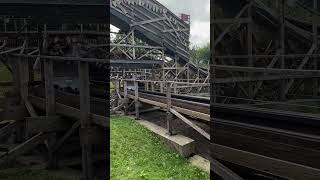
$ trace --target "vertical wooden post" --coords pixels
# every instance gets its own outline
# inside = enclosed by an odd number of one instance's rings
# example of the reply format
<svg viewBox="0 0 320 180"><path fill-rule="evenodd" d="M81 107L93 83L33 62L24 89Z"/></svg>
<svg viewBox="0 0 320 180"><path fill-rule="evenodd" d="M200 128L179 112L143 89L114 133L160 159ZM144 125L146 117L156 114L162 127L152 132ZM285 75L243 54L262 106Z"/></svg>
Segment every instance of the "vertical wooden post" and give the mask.
<svg viewBox="0 0 320 180"><path fill-rule="evenodd" d="M148 91L149 91L149 82L147 82L149 81L145 82L145 90Z"/></svg>
<svg viewBox="0 0 320 180"><path fill-rule="evenodd" d="M124 110L124 114L127 115L127 112L128 108L127 110L128 106L128 95L127 82L128 81L124 80L124 97L125 101Z"/></svg>
<svg viewBox="0 0 320 180"><path fill-rule="evenodd" d="M132 56L133 54L133 59L136 59L136 55L135 44L135 30L133 27L132 32L132 41L133 49Z"/></svg>
<svg viewBox="0 0 320 180"><path fill-rule="evenodd" d="M280 12L281 10L280 16L280 20L281 24L280 29L280 43L281 55L285 55L285 1L283 0L279 0L280 2ZM283 102L285 99L285 94L286 80L279 80L281 81L280 94L280 98ZM285 58L286 57L282 56L280 58L280 68L283 69L285 68Z"/></svg>
<svg viewBox="0 0 320 180"><path fill-rule="evenodd" d="M167 122L167 126L168 134L171 135L173 134L172 127L172 121L173 117L171 111L170 113L171 106L172 108L171 93L171 84L169 81L167 84L166 98L167 96L167 116L166 118Z"/></svg>
<svg viewBox="0 0 320 180"><path fill-rule="evenodd" d="M174 94L177 94L177 82L176 80L173 84L174 88Z"/></svg>
<svg viewBox="0 0 320 180"><path fill-rule="evenodd" d="M318 54L319 50L318 49L318 27L319 23L316 19L317 17L314 12L313 19L313 43L315 46L315 54ZM319 90L319 78L314 78L313 81L313 96L318 96ZM313 58L313 65L315 70L318 70L319 66L318 58L314 57L316 58ZM313 8L316 13L318 9L318 0L313 0Z"/></svg>
<svg viewBox="0 0 320 180"><path fill-rule="evenodd" d="M253 60L252 56L253 52L252 44L253 32L252 34L253 29L252 24L253 26L252 19L252 9L253 1L251 0L249 2L250 4L248 8L248 19L250 19L250 22L248 22L247 27L247 52L249 57L248 60L248 67L253 67ZM253 96L254 86L254 82L249 82L248 92L250 100L251 99L255 98ZM248 76L251 77L253 76L253 73L248 73Z"/></svg>
<svg viewBox="0 0 320 180"><path fill-rule="evenodd" d="M120 94L120 81L118 77L115 79L115 86L117 95Z"/></svg>
<svg viewBox="0 0 320 180"><path fill-rule="evenodd" d="M188 62L187 67L187 81L189 84L190 80L190 66Z"/></svg>
<svg viewBox="0 0 320 180"><path fill-rule="evenodd" d="M46 101L46 115L49 116L55 116L55 100L54 87L53 80L54 76L53 67L53 61L49 59L46 59L44 63L45 79L45 83Z"/></svg>
<svg viewBox="0 0 320 180"><path fill-rule="evenodd" d="M28 96L28 91L29 73L29 64L27 59L21 57L20 59L19 57L19 68L20 74L19 72L20 78L20 88L21 104L24 104L25 100L27 100Z"/></svg>
<svg viewBox="0 0 320 180"><path fill-rule="evenodd" d="M155 86L154 88L155 83L153 82L151 82L151 91L154 92L155 90Z"/></svg>
<svg viewBox="0 0 320 180"><path fill-rule="evenodd" d="M53 66L53 60L47 59L46 59L44 63L45 86L46 104L46 115L49 116L55 116L56 112L55 107L55 94L53 81L54 77ZM58 168L57 167L57 160L56 153L52 152L50 149L55 143L56 139L55 134L51 134L53 135L49 138L48 144L49 148L49 162L48 167L52 169Z"/></svg>
<svg viewBox="0 0 320 180"><path fill-rule="evenodd" d="M14 94L19 96L20 94L20 83L21 85L20 78L20 65L19 61L17 57L11 57L14 58L13 61L9 61L11 65L13 73L13 74L14 89L13 90Z"/></svg>
<svg viewBox="0 0 320 180"><path fill-rule="evenodd" d="M47 26L46 23L43 27L43 35L42 39L43 37L42 41L43 39L42 44L42 48L41 52L42 54L46 54L47 52L47 48L48 44L47 39ZM44 61L40 61L41 65L41 80L44 81L45 81L45 71L46 73L44 66L45 61L44 63Z"/></svg>
<svg viewBox="0 0 320 180"><path fill-rule="evenodd" d="M89 79L89 67L88 62L85 62L79 61L78 65L78 69L80 86L79 85L80 93L80 114L81 128L84 129L88 129L91 127L90 106L90 100ZM85 144L81 144L82 152L82 167L83 175L85 180L93 180L94 176L93 177L92 162L92 146L88 144L84 143Z"/></svg>
<svg viewBox="0 0 320 180"><path fill-rule="evenodd" d="M134 84L135 92L135 100L134 98L135 102L135 110L136 120L140 119L139 118L139 92L138 87L139 89L138 84L138 80L137 82L135 78Z"/></svg>
<svg viewBox="0 0 320 180"><path fill-rule="evenodd" d="M163 93L164 92L163 88L164 90L164 84L162 80L160 83L160 92Z"/></svg>

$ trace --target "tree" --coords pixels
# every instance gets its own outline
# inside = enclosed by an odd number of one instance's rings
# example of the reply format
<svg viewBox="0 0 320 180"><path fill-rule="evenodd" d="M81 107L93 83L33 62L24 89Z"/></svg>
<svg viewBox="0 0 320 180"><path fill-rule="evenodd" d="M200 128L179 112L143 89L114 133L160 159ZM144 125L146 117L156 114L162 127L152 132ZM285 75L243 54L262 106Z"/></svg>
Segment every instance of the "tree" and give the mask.
<svg viewBox="0 0 320 180"><path fill-rule="evenodd" d="M194 45L191 49L191 61L192 61L196 64L201 66L208 65L208 63L210 59L210 45L208 42L207 44L201 47L195 46Z"/></svg>

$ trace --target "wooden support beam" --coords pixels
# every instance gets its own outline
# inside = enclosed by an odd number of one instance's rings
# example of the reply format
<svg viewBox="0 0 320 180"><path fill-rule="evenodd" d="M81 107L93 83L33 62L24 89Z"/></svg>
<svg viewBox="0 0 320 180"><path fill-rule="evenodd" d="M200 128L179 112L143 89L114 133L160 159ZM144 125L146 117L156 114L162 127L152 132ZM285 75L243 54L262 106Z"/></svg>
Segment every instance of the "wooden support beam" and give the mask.
<svg viewBox="0 0 320 180"><path fill-rule="evenodd" d="M213 84L233 83L247 82L254 81L268 81L272 80L291 79L302 79L311 78L320 77L320 75L306 75L302 74L292 75L284 74L280 74L278 75L263 75L251 77L239 77L221 78L216 78Z"/></svg>
<svg viewBox="0 0 320 180"><path fill-rule="evenodd" d="M56 104L56 113L62 116L71 118L80 119L80 109L68 106L63 104L57 103ZM108 120L110 120L106 117L95 114L90 113L90 115L94 124L97 125L104 127L109 127ZM29 96L29 99L32 104L37 108L44 110L45 110L45 100L42 98L37 97L33 96Z"/></svg>
<svg viewBox="0 0 320 180"><path fill-rule="evenodd" d="M57 141L55 145L53 146L52 151L55 152L59 149L72 134L76 132L80 126L81 122L80 124L80 120L76 121L68 131L58 140Z"/></svg>
<svg viewBox="0 0 320 180"><path fill-rule="evenodd" d="M320 19L316 20L318 18L315 12L314 14L313 12L313 20L314 18L312 25L313 23L313 43L315 46L315 52L317 53L319 52L318 45L318 34L319 20ZM313 96L315 96L315 97L319 95L318 86L319 88L319 82L320 84L319 78L314 78L313 81ZM319 68L320 63L317 61L319 60L318 58L314 58L313 61L313 65L315 70L318 70ZM318 0L313 0L313 10L316 12L318 11Z"/></svg>
<svg viewBox="0 0 320 180"><path fill-rule="evenodd" d="M261 73L280 74L287 74L298 75L296 74L302 75L300 74L307 75L320 75L320 72L316 70L312 70L294 69L288 69L272 68L254 67L239 66L221 65L213 65L211 66L218 70L236 71L243 72L257 73Z"/></svg>
<svg viewBox="0 0 320 180"><path fill-rule="evenodd" d="M287 179L299 179L318 180L320 176L320 170L318 169L302 165L265 156L253 153L232 148L217 144L211 144L210 148L212 153L212 157L216 159L232 163L241 166L260 171Z"/></svg>
<svg viewBox="0 0 320 180"><path fill-rule="evenodd" d="M28 94L28 89L29 75L29 71L28 60L27 60L24 58L20 58L19 61L19 68L20 74L19 72L20 78L20 88L21 104L24 104L24 101L27 100Z"/></svg>
<svg viewBox="0 0 320 180"><path fill-rule="evenodd" d="M46 107L46 116L51 117L51 116L55 117L56 116L55 103L55 92L53 81L54 76L53 67L53 60L47 59L46 60L44 63L44 69L45 83L45 87ZM57 168L57 159L56 154L53 153L50 149L55 143L56 135L55 133L51 133L51 136L46 143L46 144L49 149L49 158L48 167L53 169Z"/></svg>
<svg viewBox="0 0 320 180"><path fill-rule="evenodd" d="M159 110L161 109L158 107L152 107L152 108L140 110L140 114L143 113L145 113ZM136 114L133 112L129 112L131 113L127 113L130 115Z"/></svg>
<svg viewBox="0 0 320 180"><path fill-rule="evenodd" d="M80 136L80 142L81 144L92 145L107 145L107 141L106 138L108 137L107 132L106 130L100 127L92 127L88 128L80 128L79 134Z"/></svg>
<svg viewBox="0 0 320 180"><path fill-rule="evenodd" d="M210 135L207 133L202 129L186 118L181 114L175 110L171 108L170 107L170 112L176 116L191 127L207 139L210 140Z"/></svg>
<svg viewBox="0 0 320 180"><path fill-rule="evenodd" d="M284 87L284 92L286 95L292 86L295 80L294 79L290 79L289 83ZM298 68L298 70L303 70L303 68L308 61L309 61L310 57L304 57L300 64ZM316 44L313 44L310 48L307 54L312 54L316 49Z"/></svg>
<svg viewBox="0 0 320 180"><path fill-rule="evenodd" d="M210 167L212 171L221 177L226 180L243 180L243 178L242 178L231 170L218 161L214 159L213 158L210 162Z"/></svg>
<svg viewBox="0 0 320 180"><path fill-rule="evenodd" d="M25 100L25 105L31 117L37 117L38 116L32 105L28 99Z"/></svg>
<svg viewBox="0 0 320 180"><path fill-rule="evenodd" d="M128 96L128 88L127 81L122 82L125 84L123 85L124 91L124 102L125 100L124 105L124 113L126 116L128 109L128 99L129 101Z"/></svg>
<svg viewBox="0 0 320 180"><path fill-rule="evenodd" d="M136 118L138 121L139 117L139 90L138 81L134 81L135 94L134 98L135 106L135 110Z"/></svg>
<svg viewBox="0 0 320 180"><path fill-rule="evenodd" d="M80 114L81 128L90 128L92 123L91 121L90 112L90 94L89 85L90 87L89 80L89 66L88 62L78 62L78 69L80 85L79 84L80 94ZM82 152L82 159L83 161L82 165L83 175L85 180L92 180L94 179L92 161L92 146L87 144L81 144Z"/></svg>
<svg viewBox="0 0 320 180"><path fill-rule="evenodd" d="M194 111L192 110L179 107L176 106L172 106L172 109L176 110L176 111L189 116L200 119L206 121L210 121L210 115L208 114L203 113ZM166 109L167 108L167 104L150 100L148 99L143 98L139 98L139 101L144 103L152 105ZM135 96L129 95L129 97L133 99L134 97Z"/></svg>
<svg viewBox="0 0 320 180"><path fill-rule="evenodd" d="M23 143L10 150L10 151L3 155L3 157L0 161L0 165L1 164L5 163L15 158L20 155L25 153L31 150L36 146L39 144L43 143L44 139L45 141L49 136L48 134L44 133L39 133L35 135L34 136Z"/></svg>
<svg viewBox="0 0 320 180"><path fill-rule="evenodd" d="M2 127L1 129L0 127L0 138L1 138L9 134L13 131L14 127L15 129L17 125L16 121L12 120L11 121L7 120L5 121L1 121L0 124Z"/></svg>
<svg viewBox="0 0 320 180"><path fill-rule="evenodd" d="M168 82L167 85L166 97L167 99L167 116L166 114L167 126L168 134L171 135L173 135L173 126L172 128L173 121L172 123L173 119L170 109L172 108L171 88L171 83Z"/></svg>
<svg viewBox="0 0 320 180"><path fill-rule="evenodd" d="M54 76L53 71L53 61L48 59L44 63L45 81L46 105L46 115L49 116L55 116L55 97L53 81Z"/></svg>

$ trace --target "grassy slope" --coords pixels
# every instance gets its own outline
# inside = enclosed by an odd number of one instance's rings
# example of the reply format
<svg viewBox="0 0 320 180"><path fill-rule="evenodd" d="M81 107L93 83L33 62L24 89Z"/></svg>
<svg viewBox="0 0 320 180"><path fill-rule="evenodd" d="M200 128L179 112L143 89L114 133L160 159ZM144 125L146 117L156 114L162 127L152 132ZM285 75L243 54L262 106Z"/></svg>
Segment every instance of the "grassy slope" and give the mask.
<svg viewBox="0 0 320 180"><path fill-rule="evenodd" d="M154 136L151 132L144 128L139 124L135 122L131 119L126 117L111 117L111 142L110 146L111 158L111 179L119 180L126 179L137 179L164 180L168 179L195 180L209 179L208 173L202 171L190 165L186 160L163 145L158 138Z"/></svg>

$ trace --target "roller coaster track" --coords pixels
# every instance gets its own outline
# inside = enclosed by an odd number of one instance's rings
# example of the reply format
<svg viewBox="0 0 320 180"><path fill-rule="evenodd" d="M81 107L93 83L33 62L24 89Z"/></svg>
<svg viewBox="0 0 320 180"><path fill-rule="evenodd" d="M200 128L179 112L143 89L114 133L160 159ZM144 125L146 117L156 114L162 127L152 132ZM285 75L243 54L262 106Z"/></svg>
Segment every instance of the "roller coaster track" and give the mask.
<svg viewBox="0 0 320 180"><path fill-rule="evenodd" d="M196 66L190 62L189 42L190 30L190 25L183 21L167 8L155 0L110 0L111 12L111 23L119 28L123 31L127 31L128 32L134 29L138 38L153 46L161 46L165 47L165 54L173 58L178 57L178 62L183 65L189 62L190 64L190 69L196 71ZM206 75L207 71L200 68L200 73Z"/></svg>

